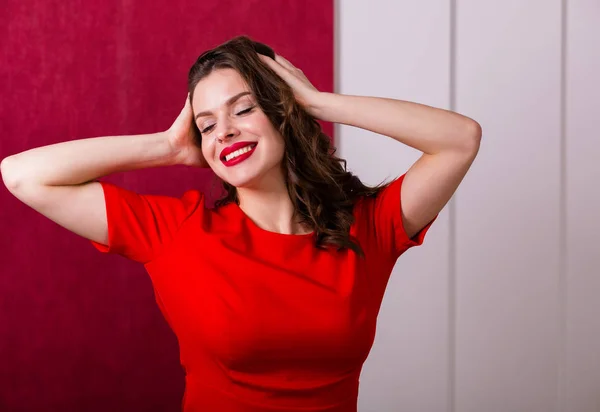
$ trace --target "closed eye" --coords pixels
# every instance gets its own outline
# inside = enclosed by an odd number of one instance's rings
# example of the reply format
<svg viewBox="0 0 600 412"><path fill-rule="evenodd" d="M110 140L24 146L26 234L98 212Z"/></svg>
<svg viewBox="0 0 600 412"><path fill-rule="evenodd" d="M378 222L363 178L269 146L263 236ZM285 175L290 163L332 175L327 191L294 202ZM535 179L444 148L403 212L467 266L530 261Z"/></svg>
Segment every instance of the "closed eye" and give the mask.
<svg viewBox="0 0 600 412"><path fill-rule="evenodd" d="M248 108L237 113L236 114L236 115L240 115L248 113L256 106L252 106Z"/></svg>
<svg viewBox="0 0 600 412"><path fill-rule="evenodd" d="M243 115L248 113L252 111L256 106L252 106L237 113L235 114L237 115ZM203 129L201 132L203 134L210 132L214 127L215 125L213 124Z"/></svg>
<svg viewBox="0 0 600 412"><path fill-rule="evenodd" d="M207 127L200 132L203 134L209 132L214 126L215 125L211 125Z"/></svg>

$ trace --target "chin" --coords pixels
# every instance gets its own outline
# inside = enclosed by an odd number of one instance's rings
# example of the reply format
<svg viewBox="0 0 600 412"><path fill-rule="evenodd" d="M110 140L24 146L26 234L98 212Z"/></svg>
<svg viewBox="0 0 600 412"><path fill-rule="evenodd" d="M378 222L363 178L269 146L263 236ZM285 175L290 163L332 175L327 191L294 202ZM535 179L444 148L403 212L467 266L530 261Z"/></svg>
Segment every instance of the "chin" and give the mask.
<svg viewBox="0 0 600 412"><path fill-rule="evenodd" d="M227 183L237 188L257 189L262 186L271 186L275 180L278 182L283 179L283 175L281 172L281 162L272 166L264 165L261 167L241 167L236 170L221 170L218 176Z"/></svg>
<svg viewBox="0 0 600 412"><path fill-rule="evenodd" d="M241 167L236 170L220 170L217 174L220 179L229 184L237 188L251 187L255 186L257 182L261 180L260 177L262 173L255 168L243 168Z"/></svg>
<svg viewBox="0 0 600 412"><path fill-rule="evenodd" d="M252 188L257 186L257 182L260 180L255 177L240 177L236 176L236 177L224 179L223 178L221 179L230 185L233 186L237 188Z"/></svg>

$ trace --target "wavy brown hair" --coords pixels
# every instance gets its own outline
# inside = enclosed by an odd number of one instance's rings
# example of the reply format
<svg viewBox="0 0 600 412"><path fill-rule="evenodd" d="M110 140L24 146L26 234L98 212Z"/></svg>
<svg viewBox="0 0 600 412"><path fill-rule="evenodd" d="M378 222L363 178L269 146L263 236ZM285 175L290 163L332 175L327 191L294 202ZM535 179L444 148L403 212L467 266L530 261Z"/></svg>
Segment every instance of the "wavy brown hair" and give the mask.
<svg viewBox="0 0 600 412"><path fill-rule="evenodd" d="M333 246L339 250L350 249L362 256L363 252L359 244L350 237L349 230L354 220L352 210L359 197L376 195L382 186L372 187L366 186L354 175L346 169L346 161L338 157L329 137L323 133L319 122L313 117L297 102L289 85L258 58L257 52L274 59L275 55L272 49L266 45L252 40L246 36L238 36L200 55L189 71L188 80L188 90L192 101L195 88L199 81L209 75L214 69L231 68L239 72L256 98L257 103L284 139L285 149L282 165L288 192L300 222L315 231L315 246L322 248ZM239 203L236 188L226 182L222 182L227 194L214 204L218 207L233 202ZM201 144L201 135L196 126L197 144Z"/></svg>

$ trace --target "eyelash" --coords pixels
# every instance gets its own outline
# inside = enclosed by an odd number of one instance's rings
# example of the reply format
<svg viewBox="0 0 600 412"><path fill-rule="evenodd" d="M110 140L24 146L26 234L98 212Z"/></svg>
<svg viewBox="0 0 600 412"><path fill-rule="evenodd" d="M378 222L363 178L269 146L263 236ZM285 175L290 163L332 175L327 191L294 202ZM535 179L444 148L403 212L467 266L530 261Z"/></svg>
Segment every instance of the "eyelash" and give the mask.
<svg viewBox="0 0 600 412"><path fill-rule="evenodd" d="M252 111L255 107L256 106L252 106L237 113L235 114L237 115L241 115L246 114ZM211 131L214 126L214 125L215 124L211 125L202 130L201 133L204 134L210 131Z"/></svg>

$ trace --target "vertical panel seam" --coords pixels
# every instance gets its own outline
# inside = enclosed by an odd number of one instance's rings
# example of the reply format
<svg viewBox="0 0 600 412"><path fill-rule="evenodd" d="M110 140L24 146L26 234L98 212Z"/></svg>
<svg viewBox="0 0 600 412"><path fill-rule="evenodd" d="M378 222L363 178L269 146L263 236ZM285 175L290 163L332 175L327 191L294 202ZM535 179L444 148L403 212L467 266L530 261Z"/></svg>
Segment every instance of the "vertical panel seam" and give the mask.
<svg viewBox="0 0 600 412"><path fill-rule="evenodd" d="M456 408L456 370L456 271L456 253L457 247L456 242L457 238L456 227L456 196L453 196L449 204L449 237L448 300L448 362L447 369L448 395L447 406L448 412L454 412ZM457 111L456 92L456 0L450 0L450 22L449 27L450 31L449 58L449 109L453 111Z"/></svg>
<svg viewBox="0 0 600 412"><path fill-rule="evenodd" d="M340 0L333 0L333 51L334 55L333 70L333 93L341 93L340 86L341 68L339 55L341 47L340 43L341 39L341 33L340 24L341 20L340 11ZM333 123L332 135L331 137L333 141L333 145L340 154L341 152L341 143L340 132L341 126L337 123Z"/></svg>
<svg viewBox="0 0 600 412"><path fill-rule="evenodd" d="M567 313L568 303L567 265L568 244L566 240L567 232L567 142L566 130L567 116L566 106L567 102L567 16L567 0L561 0L561 44L560 95L560 173L559 196L559 262L558 285L558 331L559 352L557 358L557 405L559 411L566 411L566 373L567 351Z"/></svg>

